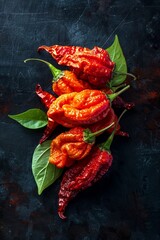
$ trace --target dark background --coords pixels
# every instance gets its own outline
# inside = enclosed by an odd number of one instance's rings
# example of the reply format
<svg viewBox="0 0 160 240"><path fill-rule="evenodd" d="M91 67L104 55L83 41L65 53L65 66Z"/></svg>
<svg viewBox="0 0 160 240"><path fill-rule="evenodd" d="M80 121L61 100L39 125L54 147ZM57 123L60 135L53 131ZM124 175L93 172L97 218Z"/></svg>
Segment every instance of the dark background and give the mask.
<svg viewBox="0 0 160 240"><path fill-rule="evenodd" d="M54 240L160 240L160 128L160 111L159 106L160 78L160 0L151 1L145 0L76 0L49 0L45 1L31 0L0 0L0 7L0 240L7 240L38 240L46 239ZM46 190L38 197L36 186L31 171L32 154L42 134L42 130L34 131L26 129L7 117L8 114L16 114L35 107L43 108L35 93L35 84L40 83L45 90L51 91L51 74L45 65L36 62L24 64L23 60L29 57L38 57L37 48L41 45L51 45L55 44L70 45L81 45L91 48L96 45L106 48L113 42L115 34L118 34L128 65L128 70L137 76L138 80L132 84L132 88L123 97L136 103L136 107L125 115L121 122L124 130L129 131L130 139L116 138L112 147L114 162L108 174L97 184L79 195L75 200L71 202L66 211L68 218L65 222L58 218L57 211L57 196L60 184L60 180ZM43 52L40 57L53 62L49 54Z"/></svg>

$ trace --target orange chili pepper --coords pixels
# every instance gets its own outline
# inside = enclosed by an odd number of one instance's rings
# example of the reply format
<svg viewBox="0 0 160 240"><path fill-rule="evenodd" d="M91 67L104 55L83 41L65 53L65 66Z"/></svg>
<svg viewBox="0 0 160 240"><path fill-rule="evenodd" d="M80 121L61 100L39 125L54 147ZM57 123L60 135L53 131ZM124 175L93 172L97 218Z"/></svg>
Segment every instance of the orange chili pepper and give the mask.
<svg viewBox="0 0 160 240"><path fill-rule="evenodd" d="M91 124L97 122L106 117L110 108L111 103L119 94L123 92L129 88L129 86L126 86L126 87L119 91L119 92L111 94L112 95L105 95L102 91L98 90L91 90L87 89L80 92L79 93L75 92L68 94L64 94L58 97L51 105L47 113L48 117L52 119L58 123L66 127L84 125Z"/></svg>
<svg viewBox="0 0 160 240"><path fill-rule="evenodd" d="M68 70L61 70L56 68L50 63L41 59L33 58L29 59L26 59L25 62L30 61L39 61L44 63L47 64L47 65L51 71L53 77L52 80L52 90L59 96L66 93L77 92L79 92L85 89L90 89L92 88L88 82L78 79L76 75L72 72Z"/></svg>
<svg viewBox="0 0 160 240"><path fill-rule="evenodd" d="M68 131L64 132L59 135L52 141L51 146L49 161L51 163L55 165L60 168L67 167L71 166L74 162L75 161L80 160L87 156L95 142L95 137L109 128L114 125L114 121L112 123L103 129L101 129L98 131L93 133L88 129L83 128L81 127L77 127L73 128Z"/></svg>

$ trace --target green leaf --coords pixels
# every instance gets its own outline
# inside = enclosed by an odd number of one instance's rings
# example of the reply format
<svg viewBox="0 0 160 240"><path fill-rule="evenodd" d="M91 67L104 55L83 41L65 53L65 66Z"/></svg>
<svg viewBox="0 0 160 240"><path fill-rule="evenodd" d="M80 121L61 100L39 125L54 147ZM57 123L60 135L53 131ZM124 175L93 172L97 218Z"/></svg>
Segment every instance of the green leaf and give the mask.
<svg viewBox="0 0 160 240"><path fill-rule="evenodd" d="M32 170L34 178L38 188L38 194L40 195L43 191L45 189L49 186L56 181L57 177L58 179L62 173L63 169L58 168L54 165L49 163L48 159L49 159L51 141L47 140L49 141L46 141L40 145L40 143L35 149L32 159Z"/></svg>
<svg viewBox="0 0 160 240"><path fill-rule="evenodd" d="M39 109L35 108L36 109L30 109L22 113L15 115L7 115L11 118L19 123L23 126L30 129L38 129L43 127L47 125L48 122L46 113Z"/></svg>
<svg viewBox="0 0 160 240"><path fill-rule="evenodd" d="M116 65L113 73L113 77L110 82L111 87L117 86L121 84L125 81L126 77L127 70L127 66L125 58L121 47L118 38L117 34L113 43L110 47L106 49L109 54L110 57L113 62L115 62ZM120 73L123 73L121 76ZM119 71L119 75L118 73Z"/></svg>

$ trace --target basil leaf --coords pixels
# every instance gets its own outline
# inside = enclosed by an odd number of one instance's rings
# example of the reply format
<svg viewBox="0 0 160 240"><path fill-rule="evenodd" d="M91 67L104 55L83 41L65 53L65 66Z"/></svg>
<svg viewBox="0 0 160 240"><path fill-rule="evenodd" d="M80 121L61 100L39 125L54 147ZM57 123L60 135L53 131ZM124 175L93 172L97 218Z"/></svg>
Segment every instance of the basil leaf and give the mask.
<svg viewBox="0 0 160 240"><path fill-rule="evenodd" d="M46 113L39 109L35 109L30 109L22 113L15 115L7 115L11 118L19 123L23 126L30 129L36 129L41 128L47 125L48 122Z"/></svg>
<svg viewBox="0 0 160 240"><path fill-rule="evenodd" d="M51 141L50 140L43 142L40 146L40 143L35 149L32 159L32 170L34 178L38 188L38 194L40 195L43 191L45 189L49 186L56 181L57 177L58 179L62 173L63 169L58 168L54 165L49 163L48 158L49 160L50 148Z"/></svg>
<svg viewBox="0 0 160 240"><path fill-rule="evenodd" d="M112 87L117 86L121 84L125 81L126 77L125 73L127 73L127 66L125 58L121 47L119 41L117 34L113 43L110 47L106 49L109 54L110 57L113 62L115 62L115 68L113 73L113 77L110 82L110 86ZM121 76L120 73L123 73ZM115 75L114 73L115 71ZM118 73L119 71L119 75Z"/></svg>

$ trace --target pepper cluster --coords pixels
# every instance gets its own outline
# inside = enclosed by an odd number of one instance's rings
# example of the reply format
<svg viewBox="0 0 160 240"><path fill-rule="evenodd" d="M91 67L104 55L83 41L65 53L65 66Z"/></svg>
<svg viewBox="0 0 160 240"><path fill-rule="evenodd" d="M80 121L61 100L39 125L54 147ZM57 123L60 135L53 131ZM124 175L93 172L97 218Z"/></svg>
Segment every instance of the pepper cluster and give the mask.
<svg viewBox="0 0 160 240"><path fill-rule="evenodd" d="M52 89L58 95L57 99L53 100L47 113L48 119L48 124L47 129L54 130L55 123L71 129L62 133L52 140L49 161L50 163L55 165L59 168L66 168L61 184L59 195L59 202L58 213L61 218L65 219L64 212L66 207L71 199L77 195L79 191L83 190L90 186L101 178L108 170L112 162L112 156L110 150L110 145L112 141L114 133L124 136L129 135L121 130L113 107L123 107L130 109L134 104L125 103L120 97L115 101L119 94L128 89L128 85L123 88L118 92L114 92L113 89L108 87L112 76L115 65L111 60L106 50L96 47L91 50L87 48L71 46L63 46L55 45L50 47L42 46L37 50L45 50L51 54L58 64L68 66L70 70L61 71L57 69L51 64L43 60L35 59L46 63L50 69L53 75L53 80ZM101 134L104 130L111 134L105 143L98 146L95 145L95 136ZM50 132L45 131L44 135L40 142L42 142ZM53 124L53 128L48 127ZM124 87L120 84L119 88Z"/></svg>
<svg viewBox="0 0 160 240"><path fill-rule="evenodd" d="M127 132L122 131L119 121L125 111L134 107L134 103L126 103L119 95L129 89L130 85L126 85L124 76L122 81L113 81L114 75L119 76L127 74L126 72L118 72L116 62L111 60L109 52L97 46L92 49L76 46L64 46L55 45L51 46L40 46L37 51L47 50L56 61L60 65L66 66L67 70L62 70L58 69L50 63L44 60L35 58L25 60L25 62L30 61L39 61L46 64L52 72L52 88L54 95L43 90L38 83L36 87L36 93L40 98L47 110L46 114L47 118L47 124L43 134L40 140L40 147L42 146L58 125L64 126L65 131L55 137L51 142L49 149L48 164L52 165L57 169L64 169L64 171L59 192L58 213L61 219L65 219L64 212L69 202L81 191L89 187L99 180L108 170L112 163L113 157L111 153L110 148L114 135L128 136ZM97 145L96 137L105 132L107 140L103 143ZM116 112L118 108L125 109L118 119ZM51 184L46 183L45 188ZM43 169L38 169L41 174Z"/></svg>

